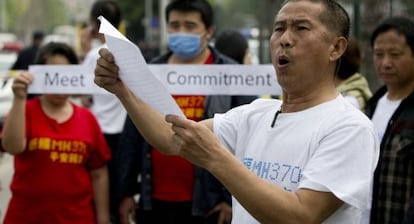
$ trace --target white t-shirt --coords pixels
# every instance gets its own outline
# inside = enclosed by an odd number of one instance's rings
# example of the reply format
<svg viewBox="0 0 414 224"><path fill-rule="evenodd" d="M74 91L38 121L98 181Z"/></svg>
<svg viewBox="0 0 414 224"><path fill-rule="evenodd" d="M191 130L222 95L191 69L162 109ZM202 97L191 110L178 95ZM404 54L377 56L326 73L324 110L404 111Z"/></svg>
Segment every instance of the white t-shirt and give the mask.
<svg viewBox="0 0 414 224"><path fill-rule="evenodd" d="M217 114L214 118L214 131L224 145L250 170L263 179L288 191L295 191L301 188L312 189L316 191L331 192L346 203L323 223L360 223L362 216L370 208L371 200L371 189L373 173L377 163L379 151L379 145L371 122L363 113L347 102L342 96L338 95L336 99L299 112L279 114L272 129L271 125L275 112L281 107L281 101L272 99L258 99L248 105L235 108L224 114ZM242 224L259 223L233 198L233 223Z"/></svg>
<svg viewBox="0 0 414 224"><path fill-rule="evenodd" d="M388 99L388 91L386 94L379 99L378 103L372 118L372 121L379 140L382 141L382 139L384 135L389 121L391 117L400 104L402 100L393 100L393 101Z"/></svg>
<svg viewBox="0 0 414 224"><path fill-rule="evenodd" d="M101 91L101 93L93 94L92 97L93 102L90 109L96 117L99 124L104 134L117 134L122 132L123 127L126 117L127 113L125 109L121 103L116 96L110 93L106 92L101 89L97 89L97 91ZM83 65L88 66L93 72L95 68L97 60L99 57L99 53L98 53L101 48L107 48L106 43L100 46L93 49L86 55Z"/></svg>
<svg viewBox="0 0 414 224"><path fill-rule="evenodd" d="M354 106L358 109L361 109L361 107L356 97L355 96L347 95L348 96L343 96L344 98L345 99Z"/></svg>

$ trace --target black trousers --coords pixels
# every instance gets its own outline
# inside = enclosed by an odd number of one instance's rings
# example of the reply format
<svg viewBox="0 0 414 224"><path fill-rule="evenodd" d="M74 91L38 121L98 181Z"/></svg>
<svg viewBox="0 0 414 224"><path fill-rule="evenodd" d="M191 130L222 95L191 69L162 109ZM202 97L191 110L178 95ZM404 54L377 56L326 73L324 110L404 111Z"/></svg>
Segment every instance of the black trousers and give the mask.
<svg viewBox="0 0 414 224"><path fill-rule="evenodd" d="M111 224L116 224L120 223L119 218L118 209L119 211L119 202L120 204L117 188L116 190L117 185L116 178L115 178L117 174L116 168L117 168L116 160L114 155L116 155L116 151L118 148L118 143L120 135L121 134L104 134L105 139L111 151L112 159L108 162L107 166L108 170L109 186L109 192L110 210L110 214Z"/></svg>

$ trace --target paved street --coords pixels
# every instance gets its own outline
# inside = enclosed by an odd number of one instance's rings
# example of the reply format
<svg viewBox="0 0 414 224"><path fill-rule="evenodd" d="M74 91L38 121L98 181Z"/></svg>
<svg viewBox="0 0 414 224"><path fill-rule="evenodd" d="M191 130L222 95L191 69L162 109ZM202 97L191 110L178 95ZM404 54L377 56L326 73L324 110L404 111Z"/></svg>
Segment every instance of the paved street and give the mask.
<svg viewBox="0 0 414 224"><path fill-rule="evenodd" d="M0 180L1 184L0 197L0 223L3 223L4 214L6 210L10 197L10 192L9 187L12 176L14 171L13 168L13 157L8 154L4 153L3 154L0 158Z"/></svg>

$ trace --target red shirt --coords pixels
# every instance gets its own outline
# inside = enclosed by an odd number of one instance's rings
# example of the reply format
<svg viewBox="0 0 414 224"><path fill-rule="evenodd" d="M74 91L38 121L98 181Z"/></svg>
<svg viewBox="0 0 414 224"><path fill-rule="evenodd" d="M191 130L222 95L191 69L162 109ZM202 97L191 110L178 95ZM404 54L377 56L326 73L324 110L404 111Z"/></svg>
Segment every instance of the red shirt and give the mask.
<svg viewBox="0 0 414 224"><path fill-rule="evenodd" d="M193 188L194 182L194 167L191 163L179 156L166 156L162 154L157 150L153 149L152 152L153 176L152 193L152 197L164 201L192 201ZM187 118L193 120L198 121L202 120L204 114L205 96L201 95L173 95L174 98ZM213 57L211 53L204 64L213 64Z"/></svg>
<svg viewBox="0 0 414 224"><path fill-rule="evenodd" d="M11 185L12 197L4 220L4 224L49 223L69 224L76 223L87 224L96 223L92 184L90 175L90 171L104 166L110 158L110 152L96 119L89 110L73 105L74 110L71 118L66 122L58 123L46 115L41 108L39 97L27 102L26 107L26 130L27 144L26 151L21 154L15 156L15 171Z"/></svg>

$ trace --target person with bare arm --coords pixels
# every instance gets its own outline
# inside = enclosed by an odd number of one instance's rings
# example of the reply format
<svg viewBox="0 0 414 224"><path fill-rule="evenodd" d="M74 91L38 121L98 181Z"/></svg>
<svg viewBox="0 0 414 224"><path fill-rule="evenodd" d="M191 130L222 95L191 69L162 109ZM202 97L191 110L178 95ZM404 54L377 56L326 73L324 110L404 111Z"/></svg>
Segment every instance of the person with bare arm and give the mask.
<svg viewBox="0 0 414 224"><path fill-rule="evenodd" d="M197 122L173 115L163 115L149 106L141 99L135 95L119 77L119 69L112 54L106 49L101 49L95 72L95 83L116 95L122 103L142 136L164 154L182 156L191 162L208 170L230 191L233 197L233 223L241 224L256 223L360 223L370 208L373 173L378 160L379 145L371 122L362 112L347 102L338 92L335 86L334 77L338 61L346 49L349 30L349 18L345 10L333 0L286 0L276 16L270 42L270 50L278 81L283 90L283 100L269 99L258 99L249 104L234 108L223 114L217 114L211 119Z"/></svg>

